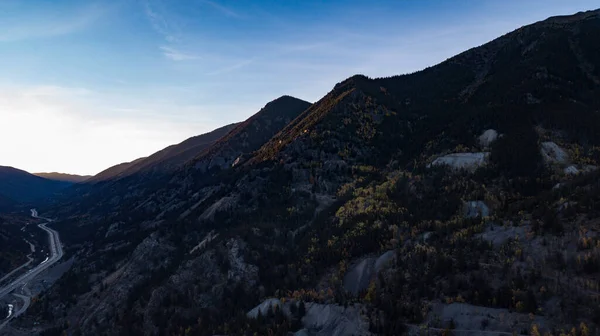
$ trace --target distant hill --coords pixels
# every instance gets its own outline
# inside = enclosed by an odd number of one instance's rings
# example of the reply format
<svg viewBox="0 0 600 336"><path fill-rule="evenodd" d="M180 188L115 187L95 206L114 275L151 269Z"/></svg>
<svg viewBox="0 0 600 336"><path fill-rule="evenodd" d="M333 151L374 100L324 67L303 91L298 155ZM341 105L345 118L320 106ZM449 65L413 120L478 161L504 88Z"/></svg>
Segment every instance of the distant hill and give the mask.
<svg viewBox="0 0 600 336"><path fill-rule="evenodd" d="M33 176L34 175L51 180L58 181L74 183L79 183L85 181L91 177L93 176L89 175L81 175L69 174L54 172L46 173L43 172L39 173L33 173Z"/></svg>
<svg viewBox="0 0 600 336"><path fill-rule="evenodd" d="M31 174L25 171L10 167L4 166L0 166L0 202L3 204L11 204L14 202L25 203L52 196L72 184L68 182L51 180Z"/></svg>

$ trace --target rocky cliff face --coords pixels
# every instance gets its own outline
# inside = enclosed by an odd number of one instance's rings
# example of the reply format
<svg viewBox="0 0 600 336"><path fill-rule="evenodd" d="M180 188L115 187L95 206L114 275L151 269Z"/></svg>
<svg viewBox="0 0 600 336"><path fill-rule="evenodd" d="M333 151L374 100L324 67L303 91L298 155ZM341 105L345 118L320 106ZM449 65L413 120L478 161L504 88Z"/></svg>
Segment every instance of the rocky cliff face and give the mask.
<svg viewBox="0 0 600 336"><path fill-rule="evenodd" d="M517 311L521 316L541 314L540 308L559 302L567 309L547 311L550 329L595 324L592 304L581 306L596 289L585 280L599 273L595 205L600 194L594 175L573 176L544 161L542 151L550 141L564 150L575 164L600 165L599 99L600 54L594 37L600 32L599 11L566 18L554 18L520 29L480 47L465 52L438 65L410 75L373 79L357 75L338 84L323 98L303 111L303 103L294 101L297 117L270 114L269 105L182 169L160 181L110 196L113 201L97 196L108 211L87 221L91 230L86 243L78 246L76 263L69 275L48 294L48 300L62 302L66 287L83 288L75 293L77 303L54 311L57 321L66 314L71 331L140 334L240 334L245 331L280 334L305 328L307 333L340 330L340 320L364 318L371 333L399 334L422 322L437 330L449 326L432 315L437 311L453 318L442 305L456 302ZM312 320L290 311L286 318L280 311L248 317L249 310L268 297L306 303L303 313ZM461 153L476 153L486 148L485 165L449 170L435 161ZM466 216L465 201L485 205L488 216ZM557 286L553 273L574 279L569 286ZM483 143L481 136L491 129L502 135ZM337 322L319 320L326 309ZM510 232L527 232L527 237L512 237ZM365 309L351 310L344 307L355 304ZM560 252L569 245L572 251L568 256ZM58 229L66 230L70 222L64 221ZM494 239L494 232L502 233L503 239Z"/></svg>

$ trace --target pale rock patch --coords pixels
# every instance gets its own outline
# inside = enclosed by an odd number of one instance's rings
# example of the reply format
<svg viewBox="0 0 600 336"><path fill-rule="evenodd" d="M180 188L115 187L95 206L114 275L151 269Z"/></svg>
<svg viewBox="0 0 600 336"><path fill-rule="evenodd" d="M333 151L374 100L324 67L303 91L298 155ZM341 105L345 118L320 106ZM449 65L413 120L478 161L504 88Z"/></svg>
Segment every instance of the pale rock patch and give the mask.
<svg viewBox="0 0 600 336"><path fill-rule="evenodd" d="M567 167L563 170L566 175L576 175L580 173L579 169L573 165Z"/></svg>
<svg viewBox="0 0 600 336"><path fill-rule="evenodd" d="M259 313L264 316L270 308L274 309L277 306L282 307L282 301L276 298L269 298L262 302L262 303L255 307L246 314L248 318L257 318Z"/></svg>
<svg viewBox="0 0 600 336"><path fill-rule="evenodd" d="M540 148L540 152L545 162L552 164L554 163L559 164L566 164L569 158L565 150L553 142L542 142Z"/></svg>
<svg viewBox="0 0 600 336"><path fill-rule="evenodd" d="M436 166L447 165L451 168L455 170L465 169L471 171L473 171L482 166L486 165L490 154L489 152L476 152L474 153L455 153L442 156L435 159L431 164L431 166Z"/></svg>
<svg viewBox="0 0 600 336"><path fill-rule="evenodd" d="M482 147L487 148L498 138L498 132L493 129L489 129L485 131L478 137L479 143Z"/></svg>
<svg viewBox="0 0 600 336"><path fill-rule="evenodd" d="M345 290L355 295L368 288L369 285L378 273L390 265L392 261L396 256L395 250L384 252L380 257L365 257L360 259L352 265L344 276L343 283Z"/></svg>
<svg viewBox="0 0 600 336"><path fill-rule="evenodd" d="M372 335L369 331L369 324L365 316L361 314L362 306L357 304L344 308L343 306L330 304L306 303L306 314L301 321L311 335L318 336L349 336Z"/></svg>
<svg viewBox="0 0 600 336"><path fill-rule="evenodd" d="M305 302L306 314L302 319L303 329L298 331L293 335L302 336L310 335L313 336L348 336L373 335L368 331L369 323L365 316L361 313L363 306L359 304L355 304L352 306L346 307L335 304L322 304L310 302ZM282 303L278 298L271 298L266 300L248 312L247 316L251 318L257 318L259 311L263 316L270 308L274 309L277 305L285 315L291 316L290 306L298 303L291 300Z"/></svg>
<svg viewBox="0 0 600 336"><path fill-rule="evenodd" d="M217 212L230 210L237 204L238 200L237 194L233 196L227 196L220 199L214 203L203 212L199 219L202 220L212 220Z"/></svg>
<svg viewBox="0 0 600 336"><path fill-rule="evenodd" d="M469 201L464 203L464 217L466 218L487 217L490 215L490 211L488 206L482 201Z"/></svg>
<svg viewBox="0 0 600 336"><path fill-rule="evenodd" d="M498 226L492 225L483 232L475 235L475 237L491 243L495 246L500 246L512 239L523 238L526 236L528 230L528 226Z"/></svg>

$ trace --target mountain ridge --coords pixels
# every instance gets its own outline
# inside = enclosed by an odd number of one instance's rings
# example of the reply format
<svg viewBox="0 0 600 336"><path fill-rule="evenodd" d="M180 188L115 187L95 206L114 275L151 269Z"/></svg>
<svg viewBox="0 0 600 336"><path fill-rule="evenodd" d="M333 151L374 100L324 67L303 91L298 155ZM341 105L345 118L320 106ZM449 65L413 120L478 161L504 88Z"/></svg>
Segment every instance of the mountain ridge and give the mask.
<svg viewBox="0 0 600 336"><path fill-rule="evenodd" d="M120 202L122 207L137 207L143 204L152 204L152 193L158 189L171 184L170 175L184 173L195 177L202 175L204 179L210 179L214 171L209 172L192 168L199 160L208 158L231 162L242 153L255 150L267 140L284 125L311 104L290 96L282 96L267 104L264 108L241 123L228 125L207 133L187 139L179 144L170 146L144 159L139 159L134 163L127 164L122 168L117 165L118 171L106 177L96 186L96 179L92 178L85 183L72 188L64 199L63 208L66 212L77 209L78 212L90 211L100 213L106 210L105 203ZM213 167L217 170L226 169L231 164L220 164ZM218 151L207 151L210 145L223 149ZM131 190L136 190L130 197L122 197ZM99 202L96 195L105 195L103 201ZM166 199L172 197L165 194ZM109 201L107 194L112 196Z"/></svg>
<svg viewBox="0 0 600 336"><path fill-rule="evenodd" d="M146 159L146 157L142 157L132 161L126 162L121 163L110 167L93 176L86 181L88 183L92 183L104 181L112 179L120 175L124 171L133 165L137 163Z"/></svg>
<svg viewBox="0 0 600 336"><path fill-rule="evenodd" d="M48 179L53 180L65 182L78 183L83 182L92 177L92 175L84 175L70 174L55 172L40 172L38 173L31 173L34 175Z"/></svg>

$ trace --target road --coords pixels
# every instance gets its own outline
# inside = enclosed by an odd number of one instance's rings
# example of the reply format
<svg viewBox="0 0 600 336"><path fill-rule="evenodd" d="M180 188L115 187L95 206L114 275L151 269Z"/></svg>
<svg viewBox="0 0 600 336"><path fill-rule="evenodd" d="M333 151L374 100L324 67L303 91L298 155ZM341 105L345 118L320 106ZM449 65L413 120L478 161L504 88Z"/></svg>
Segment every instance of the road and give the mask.
<svg viewBox="0 0 600 336"><path fill-rule="evenodd" d="M17 311L13 314L13 318L20 316L20 315L26 311L29 306L31 302L31 298L32 297L23 295L17 294L13 294L16 296L21 299L24 303L22 307Z"/></svg>
<svg viewBox="0 0 600 336"><path fill-rule="evenodd" d="M46 223L40 224L37 226L41 229L47 232L49 237L50 255L48 259L39 264L4 287L0 289L0 298L4 297L18 288L21 287L22 290L26 289L26 285L38 275L50 267L63 257L63 250L58 232L52 229L46 227L46 225L52 221L51 219L40 217L35 209L31 209L31 216L35 218L46 220ZM28 296L19 295L15 294L15 295L23 300L24 304L19 311L14 313L11 318L11 319L23 313L29 305L30 299ZM0 325L1 330L8 322L10 319Z"/></svg>
<svg viewBox="0 0 600 336"><path fill-rule="evenodd" d="M29 256L26 257L29 259L28 262L27 262L16 268L4 276L0 279L0 284L5 280L21 269L29 265L35 259L33 259Z"/></svg>

